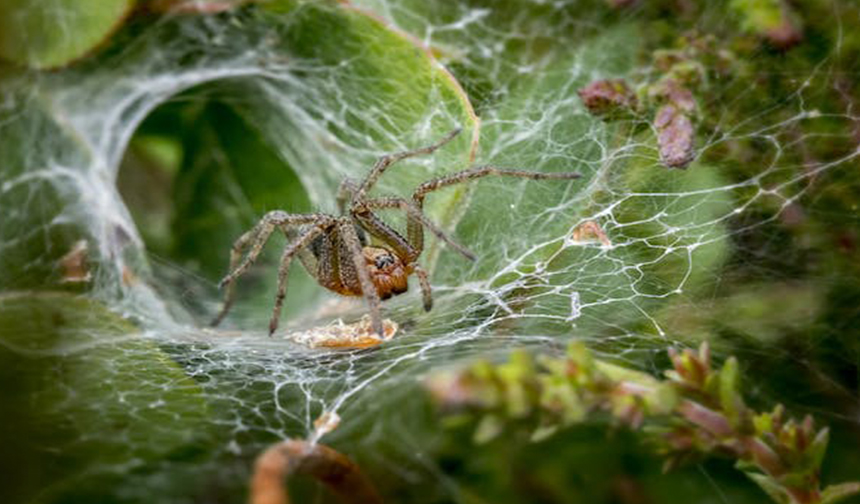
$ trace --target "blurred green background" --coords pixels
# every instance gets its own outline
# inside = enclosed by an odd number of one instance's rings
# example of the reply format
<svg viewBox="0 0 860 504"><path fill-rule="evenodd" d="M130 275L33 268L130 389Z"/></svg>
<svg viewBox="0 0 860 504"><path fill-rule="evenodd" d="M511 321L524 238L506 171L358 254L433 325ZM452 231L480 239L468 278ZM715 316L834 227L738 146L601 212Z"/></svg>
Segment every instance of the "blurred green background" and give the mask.
<svg viewBox="0 0 860 504"><path fill-rule="evenodd" d="M821 475L824 484L860 480L858 385L860 294L858 126L860 6L835 0L688 2L682 0L488 1L358 0L353 2L128 0L5 1L0 4L0 469L0 502L242 502L254 458L268 443L312 434L315 417L336 410L342 423L323 441L356 460L388 502L529 503L746 503L769 498L726 457L702 457L667 473L645 434L600 416L536 442L516 421L502 422L501 436L482 444L474 439L480 415L446 416L424 390L425 379L481 359L502 363L513 349L558 356L571 340L582 341L602 360L659 376L671 366L665 350L709 342L718 363L736 355L743 377L740 391L753 409L769 410L780 402L798 419L809 412L832 433ZM438 304L426 315L415 292L385 304L384 313L402 326L395 341L368 351L316 352L262 335L271 309L281 237L239 284L239 300L224 332L201 329L218 309L217 282L226 270L230 244L268 210L335 212L334 194L343 177L360 178L380 154L431 144L456 126L465 132L438 153L391 168L379 190L406 196L421 181L478 163L543 171L580 171L583 179L567 184L489 180L429 196L426 213L480 257L473 265L431 240L422 261L431 271ZM294 264L284 320L303 328L364 314L361 304L345 305ZM657 112L689 95L693 161L684 169L666 168ZM616 114L596 116L577 92L602 79L624 79L635 99ZM335 498L310 481L291 482L295 502L330 502ZM572 239L585 222L596 222L609 241Z"/></svg>

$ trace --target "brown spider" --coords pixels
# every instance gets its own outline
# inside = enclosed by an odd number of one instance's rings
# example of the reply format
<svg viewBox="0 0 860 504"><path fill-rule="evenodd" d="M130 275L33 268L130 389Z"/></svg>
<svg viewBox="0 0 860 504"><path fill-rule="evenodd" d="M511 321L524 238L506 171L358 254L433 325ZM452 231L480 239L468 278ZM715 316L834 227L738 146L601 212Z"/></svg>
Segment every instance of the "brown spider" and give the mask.
<svg viewBox="0 0 860 504"><path fill-rule="evenodd" d="M321 286L340 294L350 296L364 296L369 306L372 330L379 335L384 334L380 313L380 301L405 292L408 278L413 273L417 276L423 295L424 310L432 309L432 295L427 273L416 263L424 248L424 227L471 261L475 259L474 254L450 238L423 214L422 209L425 194L441 188L490 175L519 177L533 179L576 179L579 173L548 173L501 169L490 166L475 167L424 182L415 189L411 201L397 197L368 197L368 193L388 167L403 159L433 152L452 140L461 130L456 129L432 146L381 156L361 184L347 178L341 185L338 198L341 213L339 217L322 213L290 214L279 210L268 212L253 228L242 235L232 246L229 272L218 286L225 289L224 305L211 325L218 325L234 302L233 282L251 267L274 230L280 229L290 242L282 254L278 274L278 287L269 330L270 337L277 328L283 301L286 295L288 271L292 259L297 256L305 268ZM406 239L372 212L378 209L400 209L406 213L407 231ZM238 263L248 245L250 250L243 261ZM369 244L367 234L375 239L375 244Z"/></svg>

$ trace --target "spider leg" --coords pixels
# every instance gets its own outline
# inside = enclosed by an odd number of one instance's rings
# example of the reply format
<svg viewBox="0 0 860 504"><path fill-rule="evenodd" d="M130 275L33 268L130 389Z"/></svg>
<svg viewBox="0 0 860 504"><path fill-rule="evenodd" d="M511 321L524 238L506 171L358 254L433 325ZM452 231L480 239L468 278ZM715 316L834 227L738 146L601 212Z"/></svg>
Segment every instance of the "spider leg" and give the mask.
<svg viewBox="0 0 860 504"><path fill-rule="evenodd" d="M423 299L423 308L428 312L432 309L433 303L431 286L430 285L427 272L417 264L413 265L414 272L418 278L420 287L421 287Z"/></svg>
<svg viewBox="0 0 860 504"><path fill-rule="evenodd" d="M355 193L359 187L359 182L354 179L349 178L345 178L340 185L337 194L337 201L338 207L341 213L344 213L351 202Z"/></svg>
<svg viewBox="0 0 860 504"><path fill-rule="evenodd" d="M402 259L407 262L412 262L417 259L421 252L413 248L409 241L385 223L372 212L367 211L353 216L361 223L363 228L370 234L376 237L387 245Z"/></svg>
<svg viewBox="0 0 860 504"><path fill-rule="evenodd" d="M309 248L310 247L305 247L297 252L297 256L300 262L309 275L318 281L318 270L319 260ZM285 238L287 243L291 243L301 237L303 233L300 233L301 229L299 228L288 226L281 226L280 228Z"/></svg>
<svg viewBox="0 0 860 504"><path fill-rule="evenodd" d="M333 218L325 214L291 214L281 211L273 211L266 214L251 233L255 233L251 249L243 262L221 280L218 286L222 288L233 282L239 276L245 273L257 258L268 239L275 228L287 225L294 226L298 225L315 224L322 226L330 225Z"/></svg>
<svg viewBox="0 0 860 504"><path fill-rule="evenodd" d="M309 214L291 214L281 211L271 211L266 214L252 229L242 235L234 244L231 250L230 271L219 283L219 288L225 289L225 299L222 308L210 325L217 326L223 319L234 302L234 290L232 285L237 278L246 272L258 257L269 237L276 227L293 226L309 224L316 224L321 227L326 227L331 225L334 219L328 215L319 213ZM237 267L236 264L250 243L251 248L244 260Z"/></svg>
<svg viewBox="0 0 860 504"><path fill-rule="evenodd" d="M570 180L580 178L582 174L571 172L550 172L550 173L521 170L502 169L491 166L481 166L468 169L422 183L415 190L412 197L414 204L419 210L423 208L423 202L426 194L442 188L491 175L524 178L538 180L552 179L557 180ZM407 222L407 235L414 248L423 249L423 239L422 222L410 218Z"/></svg>
<svg viewBox="0 0 860 504"><path fill-rule="evenodd" d="M469 260L475 260L476 258L472 252L449 237L437 226L433 222L426 218L418 207L414 204L403 198L391 197L385 197L381 198L376 198L363 201L362 204L366 209L383 208L398 208L406 212L409 219L415 221L430 230L431 232ZM413 246L414 250L418 251L422 250ZM365 212L357 212L361 215Z"/></svg>
<svg viewBox="0 0 860 504"><path fill-rule="evenodd" d="M354 201L359 201L363 200L367 193L375 184L379 178L389 166L403 159L420 155L428 154L432 153L449 142L461 132L461 128L457 128L450 132L438 142L429 146L401 152L385 155L378 159L365 179L355 192Z"/></svg>
<svg viewBox="0 0 860 504"><path fill-rule="evenodd" d="M294 256L307 246L311 244L313 240L326 231L326 227L315 227L306 232L288 246L284 251L281 258L278 273L278 287L272 315L269 326L269 336L271 337L277 328L283 303L286 296L288 279L289 267Z"/></svg>
<svg viewBox="0 0 860 504"><path fill-rule="evenodd" d="M230 263L228 271L233 271L241 258L245 248L248 244L258 232L258 228L256 226L245 233L238 239L234 243L231 249L230 256ZM219 325L231 307L235 299L235 290L232 282L225 287L224 301L221 309L214 319L210 322L210 326L214 327Z"/></svg>
<svg viewBox="0 0 860 504"><path fill-rule="evenodd" d="M424 196L428 193L445 187L491 175L524 178L538 180L552 179L559 180L570 180L580 178L581 174L573 172L540 172L521 170L502 169L491 166L481 166L468 169L452 174L425 182L418 186L413 193L413 198L418 208L422 207Z"/></svg>
<svg viewBox="0 0 860 504"><path fill-rule="evenodd" d="M358 237L353 221L348 218L343 218L339 224L339 232L341 237L351 254L353 265L361 286L362 292L368 304L370 313L372 330L381 337L384 336L383 327L380 311L380 299L376 288L372 281L366 265L361 244ZM341 260L342 266L345 266L345 261Z"/></svg>

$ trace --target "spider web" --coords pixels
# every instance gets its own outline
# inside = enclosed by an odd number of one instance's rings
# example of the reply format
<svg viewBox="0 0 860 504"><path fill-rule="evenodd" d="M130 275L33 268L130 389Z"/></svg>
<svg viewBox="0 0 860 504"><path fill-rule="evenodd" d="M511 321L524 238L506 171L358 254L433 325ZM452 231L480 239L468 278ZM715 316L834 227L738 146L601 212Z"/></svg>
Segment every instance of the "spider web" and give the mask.
<svg viewBox="0 0 860 504"><path fill-rule="evenodd" d="M722 86L733 94L709 95L701 110L719 110L707 137L696 139L696 161L683 172L663 167L650 121L643 115L608 124L590 115L576 91L596 79L623 77L641 83L660 71L641 64L644 8L614 11L598 3L536 1L485 7L402 0L353 1L355 17L369 12L397 31L402 42L430 49L446 67L411 74L350 72L362 64L365 46L345 47L355 59L328 60L312 51L284 54L284 40L294 36L300 14L260 17L254 6L213 16L171 16L127 31L122 50L55 74L24 74L6 80L9 92L0 103L0 133L6 137L0 198L2 287L7 291L33 289L58 276L57 261L80 236L97 262L91 296L140 326L140 337L171 358L193 380L208 414L183 428L201 429L183 442L208 447L189 461L166 457L155 463L130 456L80 470L77 481L116 476L118 498L182 502L213 487L241 493L252 457L268 444L287 437L321 437L314 421L326 412L342 419L325 441L371 461L401 481L442 481L445 495L458 491L424 455L426 425L414 425L424 403L412 399L421 378L429 372L479 357L498 358L516 347L556 351L572 338L587 340L607 356L647 369L670 344L695 344L698 334L679 334L676 312L708 310L731 274L750 275L750 281L793 281L793 273L737 266L761 251L770 258L780 252L746 240L754 231L777 240L776 226L792 218L815 182L856 166L856 149L828 158L797 159L803 143L849 138L856 117L850 100L839 110L819 110L807 105L821 84L836 82L841 46L831 47L813 74L786 76L796 82L792 94L764 100L753 114L739 119L732 106L756 91ZM380 154L428 145L458 125L467 131L440 153L395 165L381 182L379 192L405 195L423 179L476 164L547 171L579 171L584 177L575 183L487 179L428 197L428 214L479 256L473 264L432 241L423 259L431 268L436 307L423 314L418 289L383 304L383 315L401 324L395 339L371 350L337 351L310 350L292 342L287 333L265 337L276 266L271 260L257 267L259 281L245 289L225 330L200 329L220 303L215 283L188 264L147 253L145 240L115 185L126 149L144 119L165 103L228 103L294 171L310 207L335 213L334 194L344 176L359 178ZM291 273L290 300L282 326L291 331L361 317L365 306L329 295L297 269ZM95 338L88 346L108 346L127 358L107 367L107 383L122 381L123 366L144 366L152 346L124 346L117 338ZM738 145L756 145L762 165L735 167L715 160ZM247 226L259 217L240 196L224 207ZM105 441L119 445L147 444L125 431ZM164 398L156 387L141 393L156 409ZM93 410L121 401L119 391L104 394ZM694 25L713 25L717 8L705 9ZM407 58L409 52L393 46L384 58ZM208 251L226 268L228 249ZM167 422L151 427L156 432L176 429ZM421 89L413 97L398 86ZM416 50L418 64L431 56ZM33 356L34 349L16 348L22 355Z"/></svg>

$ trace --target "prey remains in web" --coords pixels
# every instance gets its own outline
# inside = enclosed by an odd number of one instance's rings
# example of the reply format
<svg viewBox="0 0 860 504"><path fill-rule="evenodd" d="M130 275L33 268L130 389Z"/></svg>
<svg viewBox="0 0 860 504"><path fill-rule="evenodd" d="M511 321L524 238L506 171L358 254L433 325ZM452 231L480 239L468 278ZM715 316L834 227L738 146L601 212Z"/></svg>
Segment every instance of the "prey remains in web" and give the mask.
<svg viewBox="0 0 860 504"><path fill-rule="evenodd" d="M269 212L251 229L238 238L232 246L229 271L218 286L225 290L224 304L211 325L218 325L226 315L235 299L234 283L255 261L272 233L277 230L283 232L289 242L281 257L278 273L278 285L269 330L270 337L277 329L283 302L286 296L289 267L295 256L322 287L345 296L363 296L368 304L371 330L382 338L385 333L380 311L380 301L407 291L409 275L416 275L422 292L424 309L430 311L433 303L431 288L427 273L417 262L424 249L424 230L428 230L470 261L477 257L462 245L456 242L425 216L422 209L426 194L446 187L491 175L541 180L545 179L568 180L580 177L578 173L566 172L548 173L483 166L475 167L424 182L415 189L411 199L390 196L370 197L369 193L384 172L399 160L432 153L452 140L461 130L455 129L434 145L386 155L380 157L362 182L345 178L338 193L339 217L323 213L293 214L278 210ZM378 217L373 211L391 209L404 211L406 219L406 237Z"/></svg>

